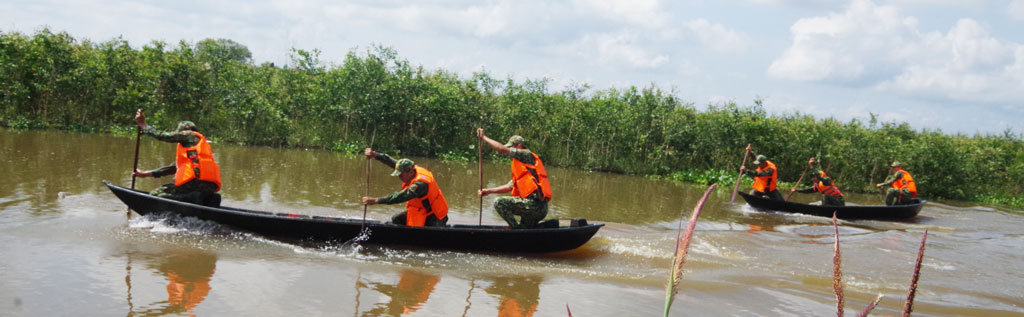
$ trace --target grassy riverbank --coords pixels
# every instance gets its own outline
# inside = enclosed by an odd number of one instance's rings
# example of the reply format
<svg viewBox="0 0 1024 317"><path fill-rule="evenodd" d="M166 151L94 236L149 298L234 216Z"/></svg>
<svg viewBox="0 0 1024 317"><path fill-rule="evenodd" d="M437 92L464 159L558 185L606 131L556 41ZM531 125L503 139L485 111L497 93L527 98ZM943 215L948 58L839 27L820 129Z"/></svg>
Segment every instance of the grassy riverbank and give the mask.
<svg viewBox="0 0 1024 317"><path fill-rule="evenodd" d="M350 52L343 61L321 62L317 50L293 50L289 65L253 64L248 48L229 40L205 40L198 43L150 42L137 50L121 38L98 43L44 30L31 34L0 32L0 124L16 128L45 128L103 132L132 131L131 118L136 108L143 108L155 126L171 129L178 120L191 120L217 141L252 145L324 148L355 153L373 141L374 147L386 152L450 159L474 159L476 150L475 127L482 127L495 139L522 134L548 165L658 177L703 183L709 180L731 182L747 143L753 144L756 154L765 154L779 165L781 180L797 180L808 157L820 152L825 166L845 190L874 191L873 184L884 180L888 163L899 159L914 176L924 197L973 200L1024 207L1024 144L1020 135L1008 132L1001 135L949 135L938 131L916 130L904 123L853 120L849 122L800 114L768 115L758 99L749 105L723 104L699 108L658 87L593 90L584 85L553 92L546 80L514 81L479 72L466 79L444 70L428 70L400 58L394 50L382 47Z"/></svg>

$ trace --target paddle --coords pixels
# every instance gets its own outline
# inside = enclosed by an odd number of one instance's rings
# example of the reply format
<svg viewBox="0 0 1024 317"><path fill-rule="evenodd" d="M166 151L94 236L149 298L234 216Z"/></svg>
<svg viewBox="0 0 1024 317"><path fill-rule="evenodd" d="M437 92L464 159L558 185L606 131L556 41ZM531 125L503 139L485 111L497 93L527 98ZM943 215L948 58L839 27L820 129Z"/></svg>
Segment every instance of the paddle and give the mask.
<svg viewBox="0 0 1024 317"><path fill-rule="evenodd" d="M139 152L140 148L141 132L141 127L137 127L137 133L135 149L134 161L132 171L132 178L131 189L135 189L136 177L135 172L138 168ZM130 219L131 213L131 209L127 207L126 214L127 218ZM138 111L140 113L143 111L139 108Z"/></svg>
<svg viewBox="0 0 1024 317"><path fill-rule="evenodd" d="M792 189L788 195L786 196L785 201L788 201L795 192L795 190L799 184L800 184L811 164L807 164L801 175L798 180L794 185ZM820 151L819 154L820 156Z"/></svg>
<svg viewBox="0 0 1024 317"><path fill-rule="evenodd" d="M742 176L742 172L740 172L737 177L734 187L734 191L732 192L732 196L729 204L733 204L737 193L740 180ZM741 167L745 166L745 163L748 157L750 156L751 152L751 146L749 143L746 148L746 152L743 158L743 162L741 163Z"/></svg>
<svg viewBox="0 0 1024 317"><path fill-rule="evenodd" d="M479 188L482 192L483 186L483 176L482 172L483 168L482 159L482 148L483 140L478 137L478 164L479 184ZM482 216L483 196L479 196L479 218L478 225L482 225Z"/></svg>
<svg viewBox="0 0 1024 317"><path fill-rule="evenodd" d="M803 171L797 182L796 182L792 188L792 189L788 195L786 196L785 201L788 201L795 192L795 190L797 187L802 181L808 169L810 164L808 164Z"/></svg>
<svg viewBox="0 0 1024 317"><path fill-rule="evenodd" d="M370 173L371 158L367 157L365 166L365 179L366 177L364 195L366 197L370 196L369 195ZM364 209L362 222L361 229L361 233L365 231L366 219L367 212L368 208L368 204L364 204Z"/></svg>

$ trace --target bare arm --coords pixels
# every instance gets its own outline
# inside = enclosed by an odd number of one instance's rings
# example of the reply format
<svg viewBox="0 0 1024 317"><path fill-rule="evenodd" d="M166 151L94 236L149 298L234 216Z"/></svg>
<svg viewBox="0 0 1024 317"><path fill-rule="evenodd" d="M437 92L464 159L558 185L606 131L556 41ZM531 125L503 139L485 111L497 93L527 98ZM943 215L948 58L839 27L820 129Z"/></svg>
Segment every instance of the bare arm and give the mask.
<svg viewBox="0 0 1024 317"><path fill-rule="evenodd" d="M488 137L484 134L484 130L481 128L477 128L477 136L487 144L493 149L504 155L508 155L511 149L502 144Z"/></svg>
<svg viewBox="0 0 1024 317"><path fill-rule="evenodd" d="M478 190L478 196L482 197L490 194L499 193L504 193L511 192L513 188L512 187L511 185L507 184L505 185L493 188L490 188Z"/></svg>

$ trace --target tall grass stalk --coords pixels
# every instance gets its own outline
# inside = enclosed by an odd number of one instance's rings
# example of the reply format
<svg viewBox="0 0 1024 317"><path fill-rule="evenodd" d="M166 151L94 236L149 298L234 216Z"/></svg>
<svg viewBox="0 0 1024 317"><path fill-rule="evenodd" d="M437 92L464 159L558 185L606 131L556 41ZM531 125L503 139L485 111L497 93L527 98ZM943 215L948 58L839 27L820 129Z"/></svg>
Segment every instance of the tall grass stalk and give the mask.
<svg viewBox="0 0 1024 317"><path fill-rule="evenodd" d="M844 299L841 266L841 256L839 246L839 235L836 215L835 211L832 217L835 234L834 250L833 263L833 288L837 301L837 316L841 317L844 316Z"/></svg>
<svg viewBox="0 0 1024 317"><path fill-rule="evenodd" d="M866 307L862 312L857 315L857 317L864 317L868 316L873 309L880 301L884 296L883 294L878 294L878 295L875 300Z"/></svg>
<svg viewBox="0 0 1024 317"><path fill-rule="evenodd" d="M707 190L694 209L686 228L685 232L682 232L682 218L679 227L680 232L677 237L675 252L670 272L669 281L666 290L666 298L664 314L667 317L670 311L671 306L675 296L678 292L678 285L681 280L683 271L683 267L692 235L699 215L710 194L718 185L713 183Z"/></svg>
<svg viewBox="0 0 1024 317"><path fill-rule="evenodd" d="M926 229L922 238L913 273L909 289L902 316L907 317L911 315L913 302L916 292L920 275L920 272L923 260L923 255L925 250L925 246L928 233L928 230Z"/></svg>

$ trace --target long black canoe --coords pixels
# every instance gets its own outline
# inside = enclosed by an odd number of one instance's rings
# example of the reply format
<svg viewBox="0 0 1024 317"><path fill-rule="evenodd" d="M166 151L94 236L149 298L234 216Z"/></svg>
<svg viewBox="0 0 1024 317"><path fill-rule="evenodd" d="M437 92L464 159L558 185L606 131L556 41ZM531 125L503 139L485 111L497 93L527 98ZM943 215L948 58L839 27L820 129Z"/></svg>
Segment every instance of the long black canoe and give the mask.
<svg viewBox="0 0 1024 317"><path fill-rule="evenodd" d="M394 245L474 251L521 253L543 253L575 249L587 242L605 224L587 224L585 220L575 221L568 227L529 229L510 229L506 226L476 225L450 225L443 227L411 227L366 219L365 225L372 232L363 244ZM169 213L211 221L224 225L266 236L307 241L348 241L360 234L363 223L362 219L331 217L249 210L222 206L214 207L157 197L141 191L129 189L103 181L106 186L125 204L140 215Z"/></svg>
<svg viewBox="0 0 1024 317"><path fill-rule="evenodd" d="M927 201L915 198L913 204L886 206L841 206L843 207L814 205L776 200L753 196L746 193L740 192L740 194L751 207L760 210L769 210L782 212L806 214L827 217L832 217L834 210L838 219L867 219L890 220L901 220L913 218L917 215Z"/></svg>

